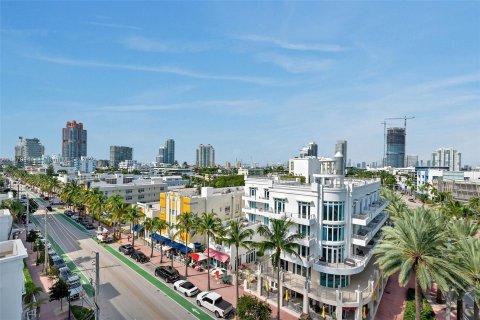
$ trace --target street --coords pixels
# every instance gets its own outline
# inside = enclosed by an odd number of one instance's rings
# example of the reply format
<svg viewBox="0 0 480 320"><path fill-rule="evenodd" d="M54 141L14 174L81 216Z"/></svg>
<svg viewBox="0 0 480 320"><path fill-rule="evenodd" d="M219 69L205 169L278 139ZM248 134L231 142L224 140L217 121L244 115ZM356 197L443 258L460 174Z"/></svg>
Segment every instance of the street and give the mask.
<svg viewBox="0 0 480 320"><path fill-rule="evenodd" d="M196 318L128 267L119 261L102 247L92 240L90 235L74 227L58 213L48 213L48 233L87 278L95 279L95 270L94 259L96 250L100 255L100 290L99 295L100 319L196 319ZM45 217L42 210L33 215L43 233ZM90 298L90 303L94 300Z"/></svg>

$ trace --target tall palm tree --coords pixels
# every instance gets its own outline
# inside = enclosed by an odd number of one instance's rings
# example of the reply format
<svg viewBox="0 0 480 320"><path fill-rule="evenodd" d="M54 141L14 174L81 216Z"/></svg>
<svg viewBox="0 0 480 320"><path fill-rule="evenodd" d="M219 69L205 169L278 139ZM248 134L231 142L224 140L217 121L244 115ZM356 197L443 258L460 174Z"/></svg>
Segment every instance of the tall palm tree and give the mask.
<svg viewBox="0 0 480 320"><path fill-rule="evenodd" d="M257 231L258 234L263 237L263 240L256 245L262 253L267 252L272 252L271 257L272 266L277 273L277 287L280 288L280 266L281 254L292 255L300 259L300 256L297 252L299 244L296 242L305 236L300 233L291 231L291 229L295 229L296 224L285 217L281 219L271 220L270 227L266 225L262 225L258 226ZM280 320L280 298L282 293L278 292L277 299L277 320Z"/></svg>
<svg viewBox="0 0 480 320"><path fill-rule="evenodd" d="M173 241L173 240L177 235L179 232L178 228L176 224L172 222L168 222L165 226L167 233L167 238L168 238ZM171 252L170 256L171 260L171 266L173 269L173 255Z"/></svg>
<svg viewBox="0 0 480 320"><path fill-rule="evenodd" d="M246 218L238 218L229 221L226 229L226 233L222 240L226 243L230 245L235 245L236 253L235 265L236 283L236 304L238 307L239 293L239 279L238 275L239 261L239 249L242 247L249 250L252 243L251 238L254 234L254 230L245 226Z"/></svg>
<svg viewBox="0 0 480 320"><path fill-rule="evenodd" d="M444 292L450 283L459 283L455 275L460 272L459 267L445 259L444 253L448 252L446 232L443 226L444 220L440 215L430 209L417 208L397 219L394 227L387 226L382 229L385 236L373 251L377 258L377 262L382 272L389 276L399 271L399 282L401 286L405 286L413 272L415 279L415 297L416 309L415 320L421 320L422 296L422 291L430 287L434 280Z"/></svg>
<svg viewBox="0 0 480 320"><path fill-rule="evenodd" d="M74 198L77 192L79 192L80 188L76 180L72 180L72 181L67 182L61 190L60 193L60 198L69 205L72 205L74 202Z"/></svg>
<svg viewBox="0 0 480 320"><path fill-rule="evenodd" d="M98 189L100 188L94 188L91 190L92 204L92 210L93 210L92 214L97 216L98 222L98 226L100 226L100 217L106 203L107 199L103 192Z"/></svg>
<svg viewBox="0 0 480 320"><path fill-rule="evenodd" d="M132 246L134 246L135 234L133 230L134 226L138 223L140 218L144 217L145 215L144 213L140 211L136 205L129 205L126 211L125 220L131 224L132 238Z"/></svg>
<svg viewBox="0 0 480 320"><path fill-rule="evenodd" d="M198 219L198 223L197 228L199 233L206 235L207 239L206 245L207 247L207 269L208 289L210 292L210 253L209 245L211 237L215 241L220 240L223 233L223 228L221 220L214 212L208 213L203 212Z"/></svg>
<svg viewBox="0 0 480 320"><path fill-rule="evenodd" d="M146 218L143 224L144 228L144 230L149 232L150 233L151 241L151 253L150 257L153 257L154 242L152 236L155 233L165 228L166 224L166 220L162 220L158 217L153 217L155 218ZM161 262L159 263L163 263L163 250L161 247Z"/></svg>
<svg viewBox="0 0 480 320"><path fill-rule="evenodd" d="M480 320L480 314L479 310L480 300L480 238L476 237L472 237L463 240L458 243L457 248L458 257L462 262L462 269L464 277L469 286L469 289L473 289L474 305L474 320ZM457 319L462 319L458 317L458 312L457 314Z"/></svg>
<svg viewBox="0 0 480 320"><path fill-rule="evenodd" d="M0 208L4 208L9 209L10 213L14 217L16 221L19 221L25 211L25 209L23 205L15 199L8 199L1 202Z"/></svg>
<svg viewBox="0 0 480 320"><path fill-rule="evenodd" d="M447 227L450 236L449 241L450 248L451 248L449 257L452 262L464 268L480 258L480 256L471 255L469 251L470 247L465 245L465 242L475 237L480 228L480 227L477 223L470 220L452 220L448 223ZM456 291L457 301L457 319L463 319L463 299L471 284L475 282L474 277L466 276L475 270L479 271L479 268L472 268L470 265L470 270L464 270L461 274L464 275L457 284L453 283L449 285ZM473 261L465 261L470 258Z"/></svg>
<svg viewBox="0 0 480 320"><path fill-rule="evenodd" d="M26 281L25 284L25 293L23 297L23 300L24 304L27 304L31 302L34 298L38 298L38 297L43 290L41 287L37 287L32 281Z"/></svg>
<svg viewBox="0 0 480 320"><path fill-rule="evenodd" d="M123 220L123 219L125 215L126 209L128 206L124 201L122 197L118 194L109 197L106 202L105 205L105 210L106 210L110 213L109 218L111 223L113 227L113 231L115 237L116 236L117 226L118 223Z"/></svg>
<svg viewBox="0 0 480 320"><path fill-rule="evenodd" d="M471 210L477 214L477 215L480 214L480 197L472 197L471 199L470 197L468 204Z"/></svg>
<svg viewBox="0 0 480 320"><path fill-rule="evenodd" d="M187 251L188 242L192 236L196 233L197 219L197 215L192 212L183 212L178 219L177 227L180 232L180 236L183 238L185 245ZM185 278L188 274L187 252L185 254Z"/></svg>

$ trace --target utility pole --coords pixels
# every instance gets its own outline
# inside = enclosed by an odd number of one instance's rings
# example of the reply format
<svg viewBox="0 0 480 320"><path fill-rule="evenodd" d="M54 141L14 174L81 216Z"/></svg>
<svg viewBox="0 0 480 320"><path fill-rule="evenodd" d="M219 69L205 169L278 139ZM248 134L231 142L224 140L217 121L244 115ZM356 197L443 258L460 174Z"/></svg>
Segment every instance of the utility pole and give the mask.
<svg viewBox="0 0 480 320"><path fill-rule="evenodd" d="M98 304L99 284L100 280L99 273L100 268L99 267L99 252L96 252L96 258L95 264L96 262L96 271L95 290L94 300L95 306L95 320L99 320L100 318L99 313L100 315L100 309Z"/></svg>
<svg viewBox="0 0 480 320"><path fill-rule="evenodd" d="M27 197L27 206L26 221L26 233L28 236L28 232L29 230L28 231L29 219L29 197L28 193L26 193Z"/></svg>
<svg viewBox="0 0 480 320"><path fill-rule="evenodd" d="M47 217L48 211L46 207L45 208L45 224L44 222L45 230L45 244L44 249L45 251L44 256L45 254L44 261L44 270L45 274L47 273L48 259L48 238Z"/></svg>

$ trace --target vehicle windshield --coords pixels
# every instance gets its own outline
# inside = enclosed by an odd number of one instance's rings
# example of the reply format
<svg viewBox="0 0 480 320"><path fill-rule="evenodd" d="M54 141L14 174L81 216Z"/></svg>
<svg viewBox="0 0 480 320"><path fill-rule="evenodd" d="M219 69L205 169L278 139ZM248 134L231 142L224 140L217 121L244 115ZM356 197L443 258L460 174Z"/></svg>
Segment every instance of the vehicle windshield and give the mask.
<svg viewBox="0 0 480 320"><path fill-rule="evenodd" d="M185 282L182 286L187 289L191 289L195 286L190 282Z"/></svg>

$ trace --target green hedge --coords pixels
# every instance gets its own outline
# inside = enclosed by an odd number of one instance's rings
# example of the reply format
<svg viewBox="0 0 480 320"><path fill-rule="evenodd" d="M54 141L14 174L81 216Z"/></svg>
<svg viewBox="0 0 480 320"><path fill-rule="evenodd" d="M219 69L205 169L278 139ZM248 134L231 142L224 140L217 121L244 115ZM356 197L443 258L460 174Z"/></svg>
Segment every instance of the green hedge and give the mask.
<svg viewBox="0 0 480 320"><path fill-rule="evenodd" d="M25 278L25 282L33 282L32 278L27 266L27 260L26 258L22 261L24 261L24 266L23 271Z"/></svg>
<svg viewBox="0 0 480 320"><path fill-rule="evenodd" d="M74 316L76 320L82 320L87 319L92 315L93 311L93 310L88 308L76 305L72 305L71 308L72 313Z"/></svg>
<svg viewBox="0 0 480 320"><path fill-rule="evenodd" d="M409 288L407 291L406 300L407 298L406 305L403 320L415 320L415 314L416 310L415 301L415 289ZM422 305L421 320L435 320L435 314L431 306L424 297L422 300Z"/></svg>

